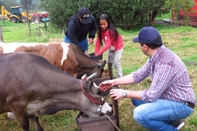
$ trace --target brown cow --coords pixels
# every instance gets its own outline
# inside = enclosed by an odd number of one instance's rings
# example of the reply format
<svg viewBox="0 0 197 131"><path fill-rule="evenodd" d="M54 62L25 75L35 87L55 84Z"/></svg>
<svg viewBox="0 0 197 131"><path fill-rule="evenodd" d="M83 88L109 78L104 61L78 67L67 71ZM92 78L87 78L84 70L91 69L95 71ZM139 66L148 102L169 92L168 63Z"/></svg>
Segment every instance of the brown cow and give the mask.
<svg viewBox="0 0 197 131"><path fill-rule="evenodd" d="M59 69L54 66L41 56L30 53L22 52L24 53L10 53L0 54L0 71L1 69L0 78L0 113L11 111L13 112L21 128L25 131L29 131L29 119L31 119L36 130L37 131L43 131L43 130L39 123L38 118L41 115L47 114L50 115L62 110L78 110L84 113L90 117L98 117L102 113L106 114L107 112L111 112L111 107L102 99L101 92L94 83L99 84L102 80L98 78L91 81L90 78L91 76L85 81L73 77Z"/></svg>
<svg viewBox="0 0 197 131"><path fill-rule="evenodd" d="M73 44L61 43L56 42L58 43L53 42L53 43L40 44L38 43L22 43L2 44L3 50L4 53L17 52L28 52L40 55L47 59L51 64L77 78L82 78L80 77L84 74L91 75L92 73L97 72L97 76L95 77L101 77L103 70L104 65L105 67L106 61L94 60L93 60L85 55L84 54L78 47Z"/></svg>

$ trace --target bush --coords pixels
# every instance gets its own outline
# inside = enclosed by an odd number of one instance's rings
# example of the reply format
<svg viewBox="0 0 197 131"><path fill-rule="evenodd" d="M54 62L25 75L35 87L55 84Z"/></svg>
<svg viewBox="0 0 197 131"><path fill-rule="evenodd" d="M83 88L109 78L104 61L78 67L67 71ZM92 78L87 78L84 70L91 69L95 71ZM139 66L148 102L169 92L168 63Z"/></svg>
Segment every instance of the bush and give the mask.
<svg viewBox="0 0 197 131"><path fill-rule="evenodd" d="M57 1L51 0L41 0L41 4L44 8L45 10L49 11L51 23L55 25L59 28L64 29L70 16L75 13L82 7L88 7L93 15L94 15L97 19L100 14L105 13L109 15L114 25L123 29L129 29L136 25L136 24L144 22L148 22L151 24L153 24L155 17L162 14L166 13L167 10L161 10L161 8L163 8L165 0L145 0L147 1L139 0L115 0L117 1L111 0L78 0L77 2L72 0L55 0Z"/></svg>

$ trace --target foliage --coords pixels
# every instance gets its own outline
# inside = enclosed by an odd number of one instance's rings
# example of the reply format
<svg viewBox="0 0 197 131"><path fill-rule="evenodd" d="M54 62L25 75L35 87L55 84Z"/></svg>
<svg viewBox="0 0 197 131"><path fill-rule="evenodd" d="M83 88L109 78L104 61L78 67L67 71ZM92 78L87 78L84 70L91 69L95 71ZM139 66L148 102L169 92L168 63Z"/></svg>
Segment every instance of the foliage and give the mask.
<svg viewBox="0 0 197 131"><path fill-rule="evenodd" d="M32 4L32 0L19 0L22 2L19 2L23 5L24 9L28 10L26 9L28 9L28 5L31 5Z"/></svg>
<svg viewBox="0 0 197 131"><path fill-rule="evenodd" d="M77 1L69 0L55 0L57 1L51 0L41 0L41 5L45 10L49 11L50 15L50 20L51 24L61 29L65 29L67 23L71 15L76 14L78 10L82 7L89 7L90 5L90 1L92 0L81 0Z"/></svg>
<svg viewBox="0 0 197 131"><path fill-rule="evenodd" d="M45 10L47 10L51 13L50 17L52 24L53 24L60 28L65 28L67 22L70 16L76 13L79 8L84 6L88 7L91 11L91 12L96 18L102 13L106 13L110 16L113 23L118 27L120 27L124 29L129 29L135 25L142 22L146 22L149 18L149 17L154 16L153 19L157 16L166 13L166 10L161 10L162 7L163 9L164 1L165 0L159 0L161 1L155 0L116 0L118 1L110 0L80 0L76 2L77 1L70 0L64 1L66 0L55 0L57 1L49 0L41 0L41 4Z"/></svg>
<svg viewBox="0 0 197 131"><path fill-rule="evenodd" d="M5 8L9 11L10 11L12 6L16 6L21 4L20 3L15 1L16 0L2 0L1 3L1 5L5 6Z"/></svg>
<svg viewBox="0 0 197 131"><path fill-rule="evenodd" d="M182 23L186 24L190 24L189 23L191 19L187 16L189 15L186 15L191 13L191 10L189 10L193 7L194 3L194 0L166 0L165 3L165 7L171 10L171 18L178 26L179 20L182 20ZM181 16L180 14L182 10L182 14L184 11L184 16Z"/></svg>
<svg viewBox="0 0 197 131"><path fill-rule="evenodd" d="M169 9L171 9L172 13L173 11L177 13L180 11L180 8L183 12L187 12L189 7L190 9L194 4L194 0L165 0L165 7Z"/></svg>
<svg viewBox="0 0 197 131"><path fill-rule="evenodd" d="M91 11L92 15L93 14L97 19L99 15L103 13L107 13L110 17L114 25L123 29L131 29L137 24L147 23L148 24L153 25L154 23L155 18L171 11L174 12L178 13L180 9L184 12L188 12L188 8L190 8L193 4L194 0L115 0L117 1L111 0L80 0L76 1L70 0L2 0L2 4L9 10L11 6L16 5L23 5L25 10L37 10L41 9L41 7L50 13L50 21L52 25L59 28L59 29L64 30L66 26L67 22L71 15L77 13L78 9L82 7L88 7Z"/></svg>
<svg viewBox="0 0 197 131"><path fill-rule="evenodd" d="M37 9L37 10L42 8L39 6L39 4L40 0L0 0L0 5L4 5L9 12L12 6L17 6L22 5L23 6L25 10L33 10Z"/></svg>

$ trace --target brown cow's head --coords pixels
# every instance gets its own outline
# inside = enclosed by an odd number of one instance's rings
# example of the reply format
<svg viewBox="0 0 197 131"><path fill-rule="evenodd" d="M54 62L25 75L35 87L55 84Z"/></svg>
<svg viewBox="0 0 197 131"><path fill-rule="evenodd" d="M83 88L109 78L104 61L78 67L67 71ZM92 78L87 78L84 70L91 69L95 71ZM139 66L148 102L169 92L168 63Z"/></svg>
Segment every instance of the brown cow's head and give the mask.
<svg viewBox="0 0 197 131"><path fill-rule="evenodd" d="M68 55L67 56L67 60L65 60L65 65L68 64L70 64L72 68L69 70L72 70L72 74L71 75L75 76L75 77L80 79L84 74L91 75L92 73L96 73L98 74L94 77L97 78L101 78L103 71L104 65L105 67L106 62L105 60L103 61L99 59L93 59L84 54L78 47L73 44L70 44L69 47ZM70 62L68 61L71 60Z"/></svg>
<svg viewBox="0 0 197 131"><path fill-rule="evenodd" d="M98 75L94 78L101 78L102 74L104 70L104 67L106 63L106 60L103 61L99 60L101 61L97 62L96 66L93 71L94 72L98 73L96 74Z"/></svg>

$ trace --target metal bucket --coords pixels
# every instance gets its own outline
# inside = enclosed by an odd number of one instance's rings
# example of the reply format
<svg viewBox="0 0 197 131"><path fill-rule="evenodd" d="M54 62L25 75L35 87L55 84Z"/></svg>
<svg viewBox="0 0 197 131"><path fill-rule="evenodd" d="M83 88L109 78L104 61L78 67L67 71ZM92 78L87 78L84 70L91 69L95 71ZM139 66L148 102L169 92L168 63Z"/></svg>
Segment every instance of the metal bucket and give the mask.
<svg viewBox="0 0 197 131"><path fill-rule="evenodd" d="M79 114L76 119L76 122L78 126L79 130L80 131L114 131L115 129L115 125L114 127L113 123L116 123L115 117L114 116L110 116L106 117L107 116L95 117L86 117L82 116ZM109 119L110 117L110 121Z"/></svg>

